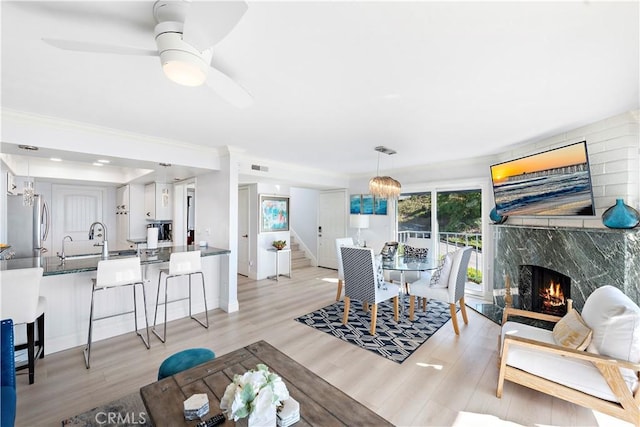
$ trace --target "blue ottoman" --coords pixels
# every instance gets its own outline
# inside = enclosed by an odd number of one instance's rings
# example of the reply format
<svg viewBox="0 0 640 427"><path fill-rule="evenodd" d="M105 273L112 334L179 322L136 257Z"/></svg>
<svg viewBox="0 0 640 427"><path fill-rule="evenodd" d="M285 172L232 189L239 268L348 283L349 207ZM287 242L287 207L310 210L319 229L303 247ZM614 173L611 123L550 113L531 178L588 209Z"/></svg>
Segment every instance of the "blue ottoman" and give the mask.
<svg viewBox="0 0 640 427"><path fill-rule="evenodd" d="M209 349L203 348L191 348L174 354L163 361L158 372L158 380L168 377L198 365L214 359L215 357L215 353Z"/></svg>

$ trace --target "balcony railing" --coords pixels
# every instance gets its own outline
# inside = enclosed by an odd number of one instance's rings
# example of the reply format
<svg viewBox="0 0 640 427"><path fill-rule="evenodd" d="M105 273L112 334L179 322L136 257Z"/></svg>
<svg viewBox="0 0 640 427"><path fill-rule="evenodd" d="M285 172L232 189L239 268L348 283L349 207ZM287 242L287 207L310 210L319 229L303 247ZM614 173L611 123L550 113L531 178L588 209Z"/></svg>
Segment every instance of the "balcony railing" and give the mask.
<svg viewBox="0 0 640 427"><path fill-rule="evenodd" d="M433 254L438 257L452 251L464 246L470 246L474 248L470 260L469 267L474 269L482 274L483 270L482 249L482 234L478 233L463 233L439 232L439 245L437 248L433 247L432 250L437 251ZM431 239L431 231L400 231L398 234L398 242L405 243L409 237Z"/></svg>

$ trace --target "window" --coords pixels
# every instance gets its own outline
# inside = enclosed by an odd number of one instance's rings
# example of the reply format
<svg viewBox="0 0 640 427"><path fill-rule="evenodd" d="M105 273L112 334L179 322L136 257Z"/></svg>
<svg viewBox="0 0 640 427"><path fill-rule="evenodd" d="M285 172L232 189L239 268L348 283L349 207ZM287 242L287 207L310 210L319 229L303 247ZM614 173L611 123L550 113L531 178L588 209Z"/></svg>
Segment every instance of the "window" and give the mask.
<svg viewBox="0 0 640 427"><path fill-rule="evenodd" d="M471 190L439 191L408 193L400 196L397 204L398 214L398 242L406 242L409 237L428 238L439 243L431 247L432 257L435 259L462 246L471 246L475 248L470 261L468 275L469 284L467 289L482 292L482 192L478 189Z"/></svg>

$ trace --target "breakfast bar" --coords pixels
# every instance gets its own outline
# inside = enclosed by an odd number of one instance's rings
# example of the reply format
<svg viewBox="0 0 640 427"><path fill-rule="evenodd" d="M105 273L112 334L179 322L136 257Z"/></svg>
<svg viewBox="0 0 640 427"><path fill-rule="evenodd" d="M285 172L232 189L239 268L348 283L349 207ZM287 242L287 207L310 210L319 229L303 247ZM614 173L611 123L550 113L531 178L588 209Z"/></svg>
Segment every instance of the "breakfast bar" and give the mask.
<svg viewBox="0 0 640 427"><path fill-rule="evenodd" d="M98 254L70 256L63 260L56 256L12 259L0 261L0 270L7 270L40 267L44 270L39 294L47 299L45 336L46 344L45 349L47 354L79 346L86 345L92 285L91 279L95 278L98 262L103 258ZM221 256L227 257L230 250L212 247L192 246L163 247L153 251L140 251L140 258L147 297L147 309L151 314L155 306L159 273L161 268L165 268L173 252L201 251L202 264L209 310L219 307L222 265ZM93 337L94 342L133 331L133 323L130 316L117 316L103 321L94 326ZM130 310L132 305L130 296L124 294L122 289L111 290L108 297L96 302L95 309L100 316ZM169 321L189 316L187 302L172 304L166 317ZM136 251L114 251L109 253L109 259L123 258L136 256ZM170 299L180 298L188 292L188 286L180 286L171 289ZM199 297L194 300L193 313L200 313L204 311L204 301ZM144 324L142 301L138 301L138 324Z"/></svg>

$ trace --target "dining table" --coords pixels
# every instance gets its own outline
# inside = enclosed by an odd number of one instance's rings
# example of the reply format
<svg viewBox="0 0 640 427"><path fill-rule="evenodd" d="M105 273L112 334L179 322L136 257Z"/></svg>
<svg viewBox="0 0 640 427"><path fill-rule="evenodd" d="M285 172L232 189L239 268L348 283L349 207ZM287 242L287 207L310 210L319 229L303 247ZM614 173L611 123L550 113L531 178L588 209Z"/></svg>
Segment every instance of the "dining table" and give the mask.
<svg viewBox="0 0 640 427"><path fill-rule="evenodd" d="M220 413L220 400L223 396L226 388L233 380L234 375L240 375L260 364L266 365L270 371L280 376L286 385L290 395L299 405L300 420L293 425L298 426L349 426L353 425L372 426L393 426L388 421L265 341L259 341L254 343L214 358L214 359L145 386L139 390L151 422L155 426L196 426L200 420L185 420L183 402L194 394L206 394L209 402L209 413L203 416L204 421ZM224 425L233 426L235 422L226 418Z"/></svg>
<svg viewBox="0 0 640 427"><path fill-rule="evenodd" d="M410 295L410 287L405 280L405 272L422 272L436 270L438 266L437 262L427 257L407 257L396 253L392 258L382 258L382 269L389 271L398 271L400 274L400 296L402 299L406 295ZM400 311L403 318L404 318L404 300L400 305Z"/></svg>

